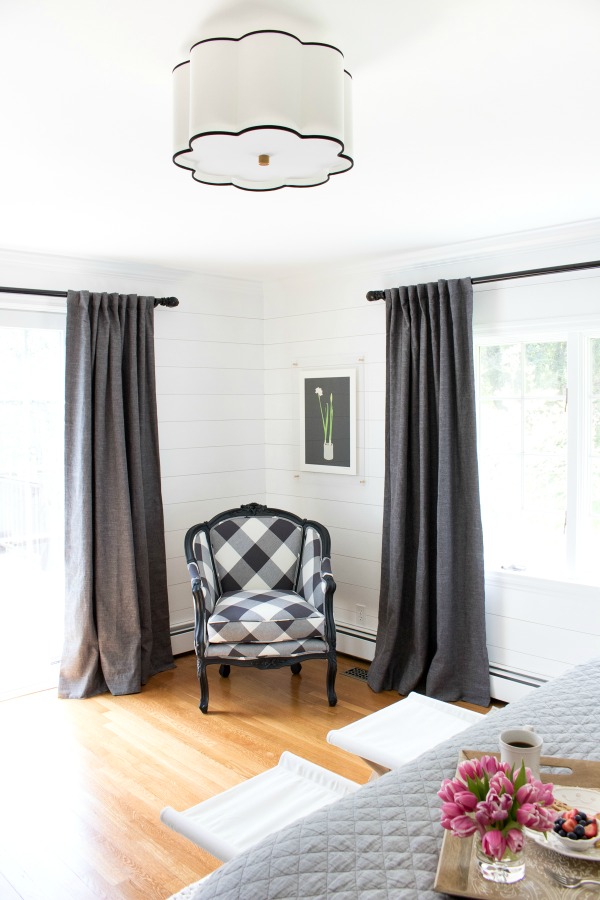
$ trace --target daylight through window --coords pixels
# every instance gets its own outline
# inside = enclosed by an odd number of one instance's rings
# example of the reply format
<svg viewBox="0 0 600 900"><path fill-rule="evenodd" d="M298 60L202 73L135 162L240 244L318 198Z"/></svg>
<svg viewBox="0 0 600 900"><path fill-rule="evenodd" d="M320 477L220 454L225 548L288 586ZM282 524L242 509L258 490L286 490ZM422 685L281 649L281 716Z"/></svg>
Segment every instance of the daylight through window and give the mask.
<svg viewBox="0 0 600 900"><path fill-rule="evenodd" d="M594 550L600 537L600 338L579 333L552 337L520 340L476 339L476 368L479 466L486 569L526 573L544 578L575 580L591 583L598 582Z"/></svg>

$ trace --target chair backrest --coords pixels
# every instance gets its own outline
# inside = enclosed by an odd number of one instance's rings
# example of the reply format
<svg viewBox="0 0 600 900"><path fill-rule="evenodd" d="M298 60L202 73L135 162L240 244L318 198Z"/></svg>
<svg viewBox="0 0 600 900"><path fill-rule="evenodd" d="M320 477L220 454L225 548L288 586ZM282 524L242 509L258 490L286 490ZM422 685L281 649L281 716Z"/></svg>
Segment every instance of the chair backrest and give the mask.
<svg viewBox="0 0 600 900"><path fill-rule="evenodd" d="M256 515L247 517L236 516L222 520L209 529L210 540L218 579L222 592L245 590L291 590L295 588L302 542L302 526L285 517Z"/></svg>
<svg viewBox="0 0 600 900"><path fill-rule="evenodd" d="M216 599L223 593L244 590L294 590L322 612L324 592L321 574L321 559L329 556L330 540L328 530L318 523L300 518L289 512L253 503L223 512L207 522L191 527L185 537L186 557L192 579L197 576L203 580L208 609L212 611Z"/></svg>

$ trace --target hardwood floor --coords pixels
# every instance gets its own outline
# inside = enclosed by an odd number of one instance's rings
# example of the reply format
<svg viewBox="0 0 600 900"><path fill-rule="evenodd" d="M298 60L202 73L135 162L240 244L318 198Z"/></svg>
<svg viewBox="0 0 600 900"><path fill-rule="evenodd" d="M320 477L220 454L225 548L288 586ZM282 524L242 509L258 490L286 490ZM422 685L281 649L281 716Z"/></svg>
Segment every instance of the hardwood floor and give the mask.
<svg viewBox="0 0 600 900"><path fill-rule="evenodd" d="M52 690L0 703L0 804L0 899L5 900L132 900L165 897L217 868L219 862L159 822L159 812L166 804L182 810L273 766L286 749L361 783L367 781L371 771L362 761L326 743L325 734L399 699L395 692L373 693L365 683L341 674L354 665L366 665L348 657L339 656L336 708L327 706L324 661L306 662L300 676L291 676L289 669L266 671L232 668L229 679L220 679L216 666L209 669L210 703L208 716L200 714L195 659L192 654L177 658L177 669L155 676L140 694L120 697L107 694L88 700L58 700Z"/></svg>

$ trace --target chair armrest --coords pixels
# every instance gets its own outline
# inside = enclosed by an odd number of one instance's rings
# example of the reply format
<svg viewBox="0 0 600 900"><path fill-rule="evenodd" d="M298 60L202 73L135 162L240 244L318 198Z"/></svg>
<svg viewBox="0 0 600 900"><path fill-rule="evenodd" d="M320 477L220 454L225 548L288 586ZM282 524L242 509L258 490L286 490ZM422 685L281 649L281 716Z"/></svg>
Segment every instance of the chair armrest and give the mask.
<svg viewBox="0 0 600 900"><path fill-rule="evenodd" d="M331 594L336 590L336 584L332 574L332 569L330 557L323 557L321 560L321 566L320 571L322 580L326 582L327 588L331 588Z"/></svg>
<svg viewBox="0 0 600 900"><path fill-rule="evenodd" d="M192 592L201 595L208 613L212 613L220 592L215 573L207 534L204 529L199 526L195 526L186 533L185 545L186 559L188 571L191 581Z"/></svg>
<svg viewBox="0 0 600 900"><path fill-rule="evenodd" d="M326 636L331 647L335 650L336 640L336 632L333 611L333 598L336 588L336 583L333 577L332 572L331 561L329 557L323 557L321 560L321 583L323 591L323 601L325 620Z"/></svg>
<svg viewBox="0 0 600 900"><path fill-rule="evenodd" d="M191 581L191 587L194 600L195 618L195 627L194 631L195 639L195 646L203 649L207 643L207 619L212 606L211 603L212 598L209 586L207 581L200 571L200 567L196 561L193 560L188 563L188 570Z"/></svg>
<svg viewBox="0 0 600 900"><path fill-rule="evenodd" d="M187 563L188 572L191 580L191 586L192 592L202 592L202 581L198 564L195 560Z"/></svg>

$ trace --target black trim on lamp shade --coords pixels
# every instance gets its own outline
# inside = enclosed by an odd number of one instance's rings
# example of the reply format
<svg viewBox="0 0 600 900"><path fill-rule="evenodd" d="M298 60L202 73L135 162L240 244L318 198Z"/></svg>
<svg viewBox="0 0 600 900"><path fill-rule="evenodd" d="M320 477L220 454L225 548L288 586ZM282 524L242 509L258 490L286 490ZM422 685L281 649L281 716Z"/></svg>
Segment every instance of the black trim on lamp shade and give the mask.
<svg viewBox="0 0 600 900"><path fill-rule="evenodd" d="M312 187L324 184L334 175L349 171L354 165L354 159L345 150L351 134L348 128L334 126L333 131L340 133L337 137L327 134L304 134L291 126L260 123L248 126L239 130L212 128L189 135L179 132L180 147L176 147L172 157L173 164L190 172L197 183L220 187L232 186L242 190L257 193L279 190L284 187ZM292 177L292 183L286 182L286 174L256 181L249 172L233 171L220 173L217 165L214 172L203 171L204 166L187 164L186 157L194 152L194 145L208 137L237 138L248 133L262 131L278 132L293 135L300 141L319 141L337 145L340 149L329 162L323 164L323 168L307 175ZM304 47L320 47L337 52L343 60L345 54L333 44L319 41L304 41L289 31L278 29L258 29L244 33L239 37L210 37L195 42L190 48L190 59L183 61L173 68L173 74L179 68L192 63L191 55L195 48L205 44L231 43L236 44L248 38L263 35L272 35L291 38ZM352 77L346 69L342 69L341 80L332 82L341 92L340 97L342 104L349 102L349 83L345 81L345 76Z"/></svg>
<svg viewBox="0 0 600 900"><path fill-rule="evenodd" d="M238 42L248 37L260 34L281 34L292 38L305 46L320 46L329 48L339 53L344 58L343 52L336 46L326 42L314 41L303 41L292 33L281 29L258 29L245 33L238 38L228 37L214 37L203 39L194 43L190 48L190 53L198 45L215 41L227 41Z"/></svg>
<svg viewBox="0 0 600 900"><path fill-rule="evenodd" d="M354 164L353 158L343 152L344 144L339 139L324 135L304 135L289 127L274 125L262 125L258 126L250 126L237 132L225 131L209 131L196 134L190 138L188 150L180 150L171 157L175 165L192 172L192 178L198 183L219 187L233 186L239 189L257 193L266 193L286 187L307 188L326 184L333 175L343 174L353 168ZM323 140L338 144L341 148L337 156L351 163L348 167L339 172L327 172L327 178L309 185L294 185L284 184L271 188L251 188L239 186L230 181L217 183L196 178L196 170L191 166L183 165L178 158L194 151L192 145L195 140L210 136L222 136L237 137L245 133L262 130L277 130L290 133L302 140Z"/></svg>

